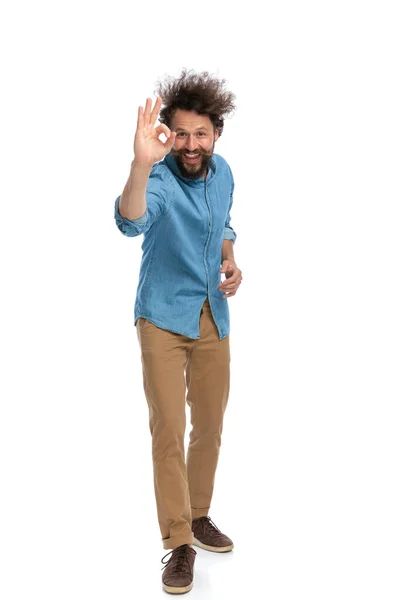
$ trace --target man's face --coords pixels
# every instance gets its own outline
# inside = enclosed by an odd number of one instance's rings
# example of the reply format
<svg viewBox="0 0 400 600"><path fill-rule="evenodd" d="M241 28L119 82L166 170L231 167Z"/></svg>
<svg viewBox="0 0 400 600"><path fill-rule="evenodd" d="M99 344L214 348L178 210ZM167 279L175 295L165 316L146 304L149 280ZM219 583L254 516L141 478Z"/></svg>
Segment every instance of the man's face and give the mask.
<svg viewBox="0 0 400 600"><path fill-rule="evenodd" d="M206 176L211 158L213 154L214 146L215 142L218 138L218 131L214 131L214 127L208 115L200 115L193 111L186 111L177 109L171 120L171 130L177 133L174 145L171 152L176 159L177 164L182 175L190 179L196 179Z"/></svg>

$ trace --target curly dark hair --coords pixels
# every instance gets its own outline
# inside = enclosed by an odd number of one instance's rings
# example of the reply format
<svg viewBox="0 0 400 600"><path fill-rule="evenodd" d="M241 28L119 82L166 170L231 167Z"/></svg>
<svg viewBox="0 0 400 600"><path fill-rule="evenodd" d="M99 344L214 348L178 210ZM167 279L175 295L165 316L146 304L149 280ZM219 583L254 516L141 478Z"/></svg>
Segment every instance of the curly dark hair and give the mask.
<svg viewBox="0 0 400 600"><path fill-rule="evenodd" d="M170 127L172 117L177 109L197 112L199 114L208 114L210 119L220 136L223 130L225 117L237 108L233 103L236 97L233 93L224 90L225 80L210 76L209 72L205 71L198 74L191 70L183 69L179 78L168 77L162 82L158 81L155 94L161 96L164 105L159 114L159 121Z"/></svg>

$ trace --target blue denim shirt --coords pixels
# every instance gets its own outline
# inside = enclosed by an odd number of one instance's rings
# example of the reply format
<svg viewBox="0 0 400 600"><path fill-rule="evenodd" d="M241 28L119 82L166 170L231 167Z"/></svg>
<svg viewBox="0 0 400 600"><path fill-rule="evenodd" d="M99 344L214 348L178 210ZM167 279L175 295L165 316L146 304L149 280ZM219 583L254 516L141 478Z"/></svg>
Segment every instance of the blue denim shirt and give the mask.
<svg viewBox="0 0 400 600"><path fill-rule="evenodd" d="M221 339L229 335L230 322L227 298L223 298L218 286L222 280L220 271L222 246L224 238L235 242L236 234L230 224L230 215L234 186L234 181L230 167L222 156L213 154L205 181L203 177L191 180L182 176L173 156L170 152L163 160L155 164L151 171L146 191L146 212L139 219L129 220L119 214L119 195L115 202L115 219L117 227L126 236L135 237L143 233L142 256L134 313L134 325L141 316L159 327L197 340L200 336L199 323L201 308L207 297Z"/></svg>

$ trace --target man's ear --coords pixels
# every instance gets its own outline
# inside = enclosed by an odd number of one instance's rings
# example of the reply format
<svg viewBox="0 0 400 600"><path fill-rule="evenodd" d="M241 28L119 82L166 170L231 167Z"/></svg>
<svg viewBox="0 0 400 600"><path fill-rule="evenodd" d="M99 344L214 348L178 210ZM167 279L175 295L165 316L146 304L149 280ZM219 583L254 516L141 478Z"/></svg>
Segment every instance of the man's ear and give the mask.
<svg viewBox="0 0 400 600"><path fill-rule="evenodd" d="M217 141L219 137L219 131L216 127L215 132L215 140L213 141Z"/></svg>

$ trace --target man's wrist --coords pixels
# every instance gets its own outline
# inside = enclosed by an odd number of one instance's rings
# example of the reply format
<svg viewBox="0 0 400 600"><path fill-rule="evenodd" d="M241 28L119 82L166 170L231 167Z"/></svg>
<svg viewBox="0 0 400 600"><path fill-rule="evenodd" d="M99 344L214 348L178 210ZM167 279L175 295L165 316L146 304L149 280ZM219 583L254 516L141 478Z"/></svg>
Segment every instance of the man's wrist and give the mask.
<svg viewBox="0 0 400 600"><path fill-rule="evenodd" d="M147 164L141 164L134 160L131 163L131 171L135 171L140 173L144 173L149 175L152 169L152 166Z"/></svg>

